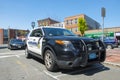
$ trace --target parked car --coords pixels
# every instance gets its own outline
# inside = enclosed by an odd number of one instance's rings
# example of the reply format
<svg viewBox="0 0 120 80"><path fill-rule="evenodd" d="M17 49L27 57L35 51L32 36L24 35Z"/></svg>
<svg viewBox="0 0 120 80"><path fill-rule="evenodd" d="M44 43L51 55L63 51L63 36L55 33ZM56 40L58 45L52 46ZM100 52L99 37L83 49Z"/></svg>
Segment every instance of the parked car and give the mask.
<svg viewBox="0 0 120 80"><path fill-rule="evenodd" d="M17 39L11 39L8 44L8 49L25 49L26 45L25 42L21 41L23 40Z"/></svg>
<svg viewBox="0 0 120 80"><path fill-rule="evenodd" d="M118 47L118 42L116 38L114 37L105 37L104 40L105 45L107 49L112 49L116 47Z"/></svg>
<svg viewBox="0 0 120 80"><path fill-rule="evenodd" d="M91 38L79 37L78 36L74 34L70 31L66 29L61 28L49 27L38 27L40 28L33 29L29 34L26 42L27 44L26 51L25 49L26 58L32 58L30 57L35 56L43 60L47 69L47 70L51 71L55 71L59 68L66 68L81 67L79 66L84 67L91 64L103 62L105 60L106 56L106 50L104 45L102 41L100 40L96 40Z"/></svg>

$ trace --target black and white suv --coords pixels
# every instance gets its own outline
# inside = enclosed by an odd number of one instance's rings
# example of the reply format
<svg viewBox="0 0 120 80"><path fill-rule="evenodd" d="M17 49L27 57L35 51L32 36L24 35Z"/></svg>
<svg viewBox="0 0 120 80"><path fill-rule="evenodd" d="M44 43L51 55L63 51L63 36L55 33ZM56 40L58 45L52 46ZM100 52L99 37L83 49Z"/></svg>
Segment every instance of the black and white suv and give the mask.
<svg viewBox="0 0 120 80"><path fill-rule="evenodd" d="M83 67L88 66L86 65L102 62L105 60L106 56L106 50L104 44L103 45L102 41L89 38L86 38L77 36L70 31L66 29L61 28L49 27L39 27L39 28L32 30L29 34L26 42L27 46L25 51L27 59L28 58L29 58L33 56L33 55L38 57L43 60L48 71L54 71L58 69L59 68L70 68L82 66Z"/></svg>

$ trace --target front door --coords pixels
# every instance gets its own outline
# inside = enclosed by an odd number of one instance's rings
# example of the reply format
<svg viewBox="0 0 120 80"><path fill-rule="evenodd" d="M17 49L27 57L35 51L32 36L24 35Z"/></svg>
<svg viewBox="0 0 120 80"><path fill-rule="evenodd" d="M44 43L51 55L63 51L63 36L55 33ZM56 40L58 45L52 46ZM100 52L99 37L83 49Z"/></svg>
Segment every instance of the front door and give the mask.
<svg viewBox="0 0 120 80"><path fill-rule="evenodd" d="M42 49L42 42L43 36L42 38L43 33L42 35L42 30L41 29L37 29L35 30L31 33L29 38L29 42L27 42L31 45L27 48L29 48L30 51L31 49L31 51L41 55Z"/></svg>

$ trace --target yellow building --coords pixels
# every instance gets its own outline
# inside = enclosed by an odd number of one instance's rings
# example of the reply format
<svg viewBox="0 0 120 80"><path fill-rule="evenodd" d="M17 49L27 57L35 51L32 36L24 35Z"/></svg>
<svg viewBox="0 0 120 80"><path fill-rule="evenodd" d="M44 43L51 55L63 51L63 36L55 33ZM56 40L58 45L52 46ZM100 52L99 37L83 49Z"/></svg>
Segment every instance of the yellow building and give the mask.
<svg viewBox="0 0 120 80"><path fill-rule="evenodd" d="M88 28L88 30L99 29L100 28L100 24L96 21L84 14L79 14L81 15L70 16L65 18L64 20L65 24L65 28L66 28L72 31L72 32L76 32L74 33L78 32L78 28L77 21L78 23L78 18L84 18L86 21Z"/></svg>

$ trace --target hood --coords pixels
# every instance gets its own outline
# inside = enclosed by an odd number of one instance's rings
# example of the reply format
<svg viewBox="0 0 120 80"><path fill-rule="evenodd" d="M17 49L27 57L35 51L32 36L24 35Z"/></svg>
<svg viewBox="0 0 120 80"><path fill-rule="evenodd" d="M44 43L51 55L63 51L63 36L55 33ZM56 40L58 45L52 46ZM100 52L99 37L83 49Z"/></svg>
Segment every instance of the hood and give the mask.
<svg viewBox="0 0 120 80"><path fill-rule="evenodd" d="M14 42L14 44L26 44L23 42Z"/></svg>
<svg viewBox="0 0 120 80"><path fill-rule="evenodd" d="M57 40L55 39L62 40L69 40L70 41L77 40L90 41L94 41L95 39L84 37L72 36L51 36L50 38L54 39Z"/></svg>

